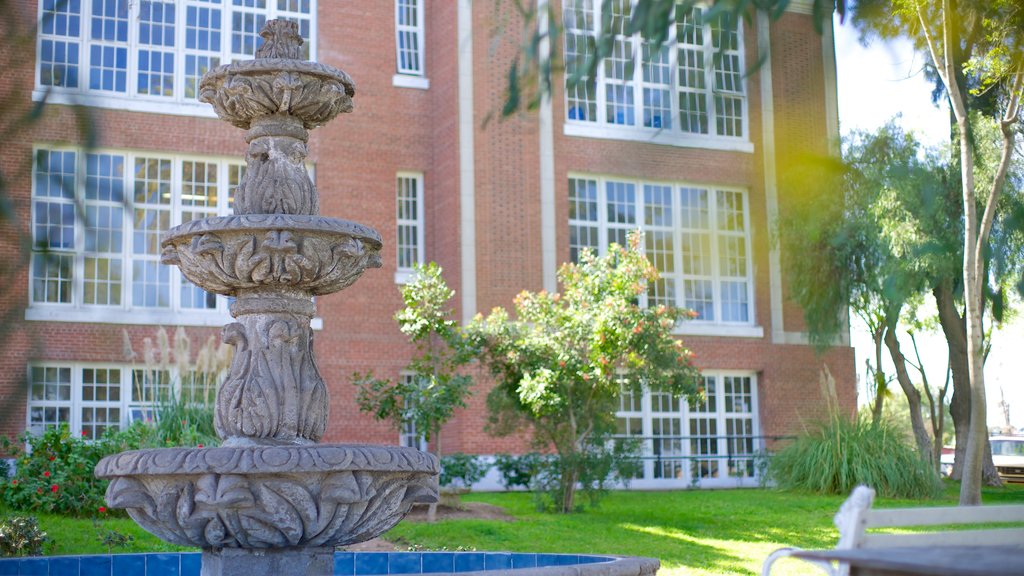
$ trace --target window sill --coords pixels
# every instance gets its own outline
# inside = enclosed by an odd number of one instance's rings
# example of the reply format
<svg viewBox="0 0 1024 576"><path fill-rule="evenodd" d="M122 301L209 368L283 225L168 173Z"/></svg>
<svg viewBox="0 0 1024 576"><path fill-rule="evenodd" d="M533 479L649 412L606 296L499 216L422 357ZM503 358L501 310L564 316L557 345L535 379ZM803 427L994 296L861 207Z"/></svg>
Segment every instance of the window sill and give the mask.
<svg viewBox="0 0 1024 576"><path fill-rule="evenodd" d="M613 126L567 121L564 125L564 135L578 137L605 139L624 140L682 147L700 148L751 153L755 150L750 141L740 139L711 136L689 135L660 129Z"/></svg>
<svg viewBox="0 0 1024 576"><path fill-rule="evenodd" d="M54 306L44 306L40 305L26 308L25 321L82 322L112 324L203 326L218 327L233 321L227 312L212 311L198 312L178 312L167 310L158 310L136 309L131 311L115 308L92 307L88 309Z"/></svg>
<svg viewBox="0 0 1024 576"><path fill-rule="evenodd" d="M424 77L405 74L395 74L392 79L393 86L397 87L410 88L425 90L429 89L429 79Z"/></svg>
<svg viewBox="0 0 1024 576"><path fill-rule="evenodd" d="M760 338L764 338L764 330L762 326L744 325L732 325L690 321L686 322L685 321L673 330L673 334L680 335L729 337Z"/></svg>
<svg viewBox="0 0 1024 576"><path fill-rule="evenodd" d="M77 309L52 306L28 307L25 312L25 321L45 321L54 322L119 324L138 325L162 325L208 327L221 327L233 321L232 317L226 312L211 311L205 312L175 312L167 310L139 310L127 311L120 309L105 309L97 307L90 309ZM323 327L323 318L318 316L311 319L311 330L320 331Z"/></svg>
<svg viewBox="0 0 1024 576"><path fill-rule="evenodd" d="M394 275L394 280L395 284L400 285L405 285L409 283L414 280L415 274L414 270L410 269L397 269Z"/></svg>
<svg viewBox="0 0 1024 576"><path fill-rule="evenodd" d="M38 89L33 91L32 96L33 101L38 102L44 101L48 104L79 105L89 107L113 109L127 111L201 117L216 118L216 114L210 105L198 102L183 102L144 96L130 97L126 95L75 92L56 89Z"/></svg>

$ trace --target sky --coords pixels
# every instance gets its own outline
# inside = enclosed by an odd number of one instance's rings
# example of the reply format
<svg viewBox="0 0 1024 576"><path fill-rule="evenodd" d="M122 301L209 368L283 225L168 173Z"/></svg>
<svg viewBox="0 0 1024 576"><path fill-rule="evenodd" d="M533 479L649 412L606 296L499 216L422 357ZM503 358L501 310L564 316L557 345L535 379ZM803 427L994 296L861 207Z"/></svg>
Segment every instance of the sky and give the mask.
<svg viewBox="0 0 1024 576"><path fill-rule="evenodd" d="M915 53L908 42L875 42L867 47L860 45L856 30L848 23L840 24L837 19L835 23L840 127L842 135L853 129L873 130L897 115L904 129L914 132L923 143L940 144L948 138L948 112L946 106L938 107L930 102L931 85L925 80L922 72L923 56ZM985 368L989 426L1002 425L1005 418L999 404L1003 393L1010 408L1011 424L1024 429L1024 379L1020 377L1024 364L1020 352L1024 347L1024 322L1019 321L996 331L993 337L993 348ZM941 385L945 378L947 362L945 343L941 333L918 336L918 342L930 381L935 385ZM853 318L851 324L851 336L857 357L856 364L860 386L859 398L861 403L870 401L863 387L865 358L873 358L874 352L870 336L862 324ZM905 354L911 354L910 341L900 339ZM889 362L888 373L893 372Z"/></svg>

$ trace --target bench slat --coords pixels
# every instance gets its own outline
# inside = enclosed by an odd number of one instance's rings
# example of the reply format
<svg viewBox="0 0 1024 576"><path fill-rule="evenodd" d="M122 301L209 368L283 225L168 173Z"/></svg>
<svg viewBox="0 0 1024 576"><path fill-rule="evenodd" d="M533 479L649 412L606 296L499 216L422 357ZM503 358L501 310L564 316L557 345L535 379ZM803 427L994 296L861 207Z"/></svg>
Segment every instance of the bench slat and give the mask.
<svg viewBox="0 0 1024 576"><path fill-rule="evenodd" d="M863 520L865 528L888 527L923 526L931 525L1014 522L1024 522L1024 505L999 505L997 506L973 506L885 509L871 509L864 512Z"/></svg>
<svg viewBox="0 0 1024 576"><path fill-rule="evenodd" d="M1024 528L1010 528L1004 529L964 530L953 532L946 532L903 534L865 534L859 548L882 548L928 546L1015 546L1022 547L1022 555L1024 555Z"/></svg>

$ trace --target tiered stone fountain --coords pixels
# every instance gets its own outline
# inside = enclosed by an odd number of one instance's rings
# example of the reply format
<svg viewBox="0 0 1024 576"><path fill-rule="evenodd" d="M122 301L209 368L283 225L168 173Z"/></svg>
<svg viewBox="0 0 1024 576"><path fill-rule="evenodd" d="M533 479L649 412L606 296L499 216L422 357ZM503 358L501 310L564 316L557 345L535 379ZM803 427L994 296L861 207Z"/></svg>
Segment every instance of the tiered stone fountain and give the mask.
<svg viewBox="0 0 1024 576"><path fill-rule="evenodd" d="M248 132L247 171L234 196L234 215L192 221L170 230L164 237L162 262L179 266L185 277L205 290L237 298L229 308L236 321L223 328L224 341L236 346L232 366L216 397L215 425L222 447L153 449L125 452L101 460L95 474L111 480L106 497L111 507L124 508L139 525L170 543L202 548L202 574L212 576L332 574L334 546L369 540L394 526L416 502L436 502L438 463L434 456L410 448L319 444L328 420L328 392L314 359L310 321L316 309L311 297L340 291L355 282L366 268L380 267L381 238L375 230L353 222L320 216L318 193L305 168L308 132L351 110L355 83L341 70L300 59L302 40L293 22L268 21L256 59L218 67L202 78L200 99L213 105L219 117Z"/></svg>

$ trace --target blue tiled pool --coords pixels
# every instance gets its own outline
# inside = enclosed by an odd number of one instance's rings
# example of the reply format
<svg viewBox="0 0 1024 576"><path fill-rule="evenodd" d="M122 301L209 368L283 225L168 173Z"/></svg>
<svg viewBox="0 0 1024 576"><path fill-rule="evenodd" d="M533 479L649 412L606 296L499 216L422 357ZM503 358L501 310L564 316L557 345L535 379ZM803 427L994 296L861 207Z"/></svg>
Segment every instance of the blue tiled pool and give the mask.
<svg viewBox="0 0 1024 576"><path fill-rule="evenodd" d="M622 561L616 557L584 555L484 552L336 552L334 559L334 576L445 573L451 573L567 566L601 563L611 563ZM67 556L0 559L0 576L200 576L201 553L152 553L148 554L130 554Z"/></svg>

